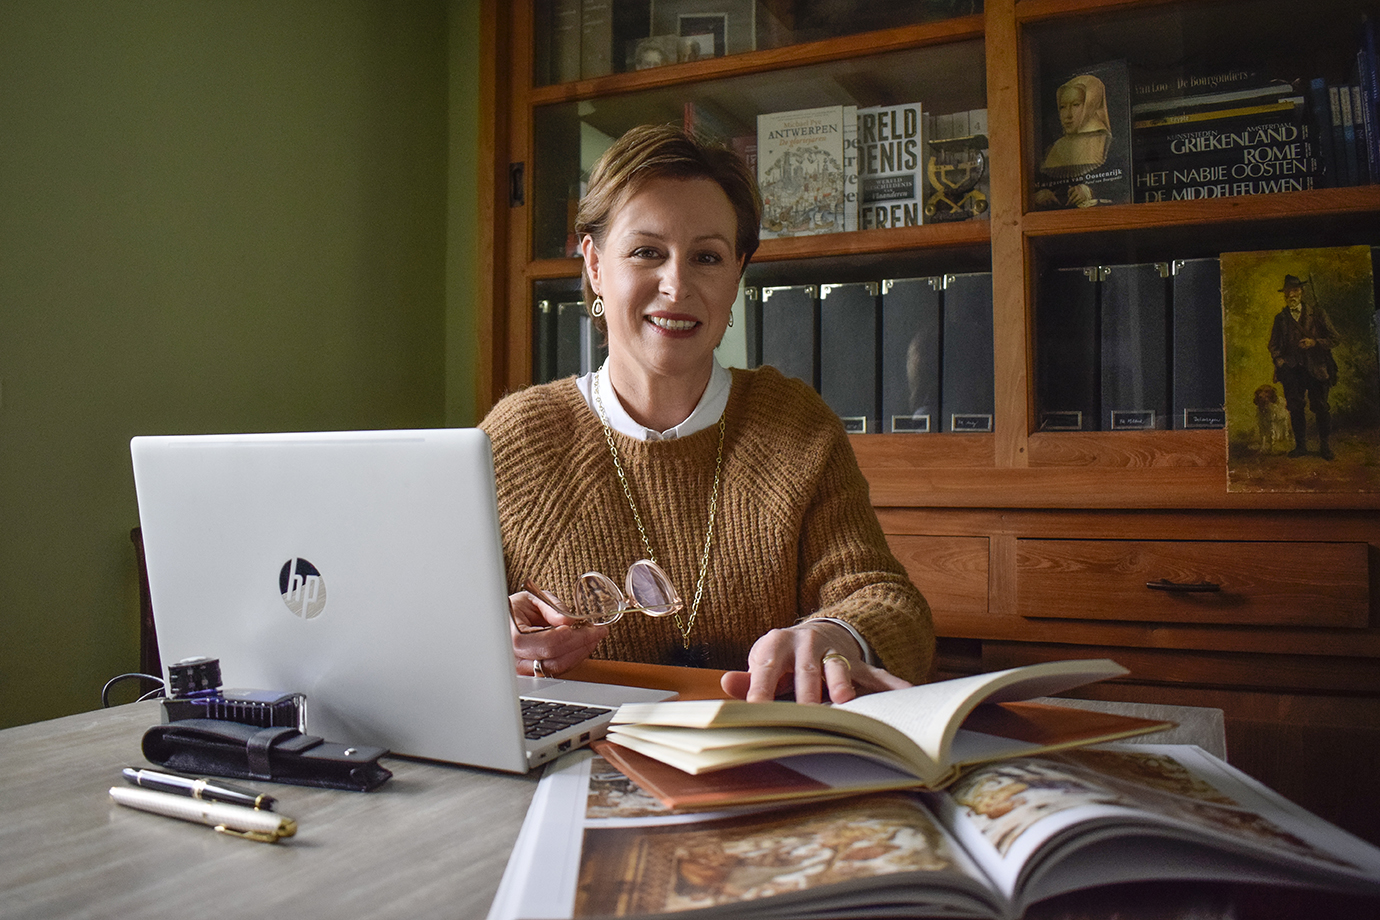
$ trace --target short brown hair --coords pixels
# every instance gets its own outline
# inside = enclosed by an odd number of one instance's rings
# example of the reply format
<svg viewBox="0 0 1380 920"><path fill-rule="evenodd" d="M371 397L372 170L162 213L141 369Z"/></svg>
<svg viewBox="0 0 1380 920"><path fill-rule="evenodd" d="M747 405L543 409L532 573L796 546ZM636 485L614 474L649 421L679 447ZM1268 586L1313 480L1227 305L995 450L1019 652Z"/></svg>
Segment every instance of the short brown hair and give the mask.
<svg viewBox="0 0 1380 920"><path fill-rule="evenodd" d="M650 181L663 178L686 179L708 179L721 186L736 215L735 255L742 259L744 269L758 247L761 215L761 196L753 175L739 154L720 144L704 141L674 125L644 125L633 128L620 137L594 164L586 193L581 199L574 227L577 240L589 234L600 247L617 210ZM583 291L587 309L595 297L586 271L583 277ZM601 332L607 330L604 317L593 318Z"/></svg>

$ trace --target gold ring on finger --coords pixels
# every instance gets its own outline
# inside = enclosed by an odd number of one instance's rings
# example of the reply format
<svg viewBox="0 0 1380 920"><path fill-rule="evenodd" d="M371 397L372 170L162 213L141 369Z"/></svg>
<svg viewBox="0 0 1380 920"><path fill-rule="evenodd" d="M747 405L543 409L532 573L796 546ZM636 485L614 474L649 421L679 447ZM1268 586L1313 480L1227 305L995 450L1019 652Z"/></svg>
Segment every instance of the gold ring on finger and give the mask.
<svg viewBox="0 0 1380 920"><path fill-rule="evenodd" d="M824 655L821 661L821 668L831 661L838 660L851 674L851 664L846 656L838 652L830 651Z"/></svg>

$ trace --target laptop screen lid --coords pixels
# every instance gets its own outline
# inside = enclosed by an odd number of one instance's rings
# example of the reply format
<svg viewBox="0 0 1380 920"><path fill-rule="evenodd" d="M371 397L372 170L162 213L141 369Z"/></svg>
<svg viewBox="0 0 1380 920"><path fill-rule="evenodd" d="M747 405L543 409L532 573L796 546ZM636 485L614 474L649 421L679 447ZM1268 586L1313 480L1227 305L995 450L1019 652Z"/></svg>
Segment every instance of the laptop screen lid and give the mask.
<svg viewBox="0 0 1380 920"><path fill-rule="evenodd" d="M146 437L133 438L131 451L160 656L164 665L198 655L219 658L225 688L304 692L310 733L338 742L377 745L402 754L517 772L528 770L509 632L507 589L488 437L479 429Z"/></svg>

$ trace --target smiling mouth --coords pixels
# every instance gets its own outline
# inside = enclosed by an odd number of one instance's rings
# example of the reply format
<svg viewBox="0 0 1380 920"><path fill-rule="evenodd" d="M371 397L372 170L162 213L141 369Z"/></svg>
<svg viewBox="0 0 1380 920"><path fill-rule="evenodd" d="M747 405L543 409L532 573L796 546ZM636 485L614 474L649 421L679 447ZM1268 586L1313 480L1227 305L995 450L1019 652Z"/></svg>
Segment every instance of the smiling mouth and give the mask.
<svg viewBox="0 0 1380 920"><path fill-rule="evenodd" d="M653 316L647 318L651 323L659 328L669 331L678 332L693 330L699 323L694 320L677 320Z"/></svg>

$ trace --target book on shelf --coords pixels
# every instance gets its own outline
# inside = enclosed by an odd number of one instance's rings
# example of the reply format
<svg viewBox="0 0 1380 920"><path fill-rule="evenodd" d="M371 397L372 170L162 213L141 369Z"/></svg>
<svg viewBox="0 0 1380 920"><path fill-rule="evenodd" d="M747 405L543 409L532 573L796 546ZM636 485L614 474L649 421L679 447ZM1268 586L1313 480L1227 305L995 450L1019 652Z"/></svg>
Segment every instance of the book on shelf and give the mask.
<svg viewBox="0 0 1380 920"><path fill-rule="evenodd" d="M942 432L992 432L994 428L995 400L995 379L992 277L991 272L944 275L941 295L942 311L940 418Z"/></svg>
<svg viewBox="0 0 1380 920"><path fill-rule="evenodd" d="M1358 149L1353 111L1353 100L1352 87L1347 85L1337 87L1342 131L1343 154L1345 159L1345 168L1350 180L1348 184L1353 185L1363 184L1363 177L1360 160L1358 158Z"/></svg>
<svg viewBox="0 0 1380 920"><path fill-rule="evenodd" d="M1312 135L1317 144L1321 167L1315 179L1315 187L1337 187L1339 183L1337 172L1336 154L1331 131L1331 110L1325 78L1318 77L1309 81L1308 106Z"/></svg>
<svg viewBox="0 0 1380 920"><path fill-rule="evenodd" d="M1134 96L1131 108L1133 127L1151 126L1169 119L1183 118L1192 121L1203 112L1230 111L1268 106L1299 95L1298 89L1292 82L1281 80L1250 80L1248 86L1233 88L1216 87L1200 92L1187 92L1177 95L1146 98L1139 93Z"/></svg>
<svg viewBox="0 0 1380 920"><path fill-rule="evenodd" d="M844 131L843 158L845 188L844 193L844 231L854 231L859 229L861 198L861 184L859 178L859 119L857 106L850 105L844 107Z"/></svg>
<svg viewBox="0 0 1380 920"><path fill-rule="evenodd" d="M1031 206L1036 209L1072 208L1132 202L1132 158L1128 68L1125 61L1110 61L1060 79L1042 89L1043 154L1038 160L1033 181Z"/></svg>
<svg viewBox="0 0 1380 920"><path fill-rule="evenodd" d="M848 185L844 152L845 120L856 108L839 105L808 109L760 114L757 118L758 179L763 203L761 238L784 237L843 231L846 223L846 198Z"/></svg>
<svg viewBox="0 0 1380 920"><path fill-rule="evenodd" d="M1304 96L1295 95L1264 103L1197 110L1136 120L1132 124L1133 132L1141 132L1149 129L1196 125L1206 122L1221 122L1228 119L1237 119L1263 115L1295 114L1303 110Z"/></svg>
<svg viewBox="0 0 1380 920"><path fill-rule="evenodd" d="M1341 87L1329 84L1327 88L1331 122L1336 172L1338 186L1345 187L1355 185L1354 156L1349 157L1347 141L1344 130L1341 95Z"/></svg>
<svg viewBox="0 0 1380 920"><path fill-rule="evenodd" d="M688 133L700 139L716 143L729 148L741 157L753 175L757 175L757 138L754 125L744 131L738 121L719 106L705 100L686 100L682 107L682 127Z"/></svg>
<svg viewBox="0 0 1380 920"><path fill-rule="evenodd" d="M1115 916L1128 907L1126 889L1092 890L1130 882L1204 882L1288 886L1372 897L1380 895L1380 849L1311 814L1197 746L1145 744L1072 750L976 767L946 791L930 793L885 792L814 803L699 813L668 809L596 752L581 751L558 760L540 780L489 913L489 920L639 916L819 918L935 916L1015 920L1039 902L1078 891L1102 900L1097 916ZM1157 916L1234 916L1230 910L1205 915L1172 884L1162 884L1135 906Z"/></svg>
<svg viewBox="0 0 1380 920"><path fill-rule="evenodd" d="M1197 97L1228 93L1251 92L1279 82L1257 70L1237 67L1219 71L1199 71L1179 69L1145 71L1137 69L1131 83L1132 105L1142 110L1154 104L1174 104L1186 97Z"/></svg>
<svg viewBox="0 0 1380 920"><path fill-rule="evenodd" d="M1102 270L1098 267L1061 267L1045 272L1039 280L1036 318L1036 396L1039 431L1097 431L1101 387L1098 283Z"/></svg>
<svg viewBox="0 0 1380 920"><path fill-rule="evenodd" d="M549 0L537 6L538 15L544 14L545 32L537 31L543 40L538 42L534 50L537 57L537 74L547 76L546 82L556 84L577 81L581 76L581 0Z"/></svg>
<svg viewBox="0 0 1380 920"><path fill-rule="evenodd" d="M580 78L585 79L613 73L614 23L613 0L581 0L580 23Z"/></svg>
<svg viewBox="0 0 1380 920"><path fill-rule="evenodd" d="M882 344L881 373L883 431L895 433L930 433L939 431L940 346L941 328L940 293L942 277L905 278L881 281Z"/></svg>
<svg viewBox="0 0 1380 920"><path fill-rule="evenodd" d="M843 284L820 284L819 290L820 334L820 395L841 419L847 431L855 435L879 432L878 386L879 309L878 304L878 286L874 281Z"/></svg>
<svg viewBox="0 0 1380 920"><path fill-rule="evenodd" d="M847 702L825 706L780 701L752 702L737 700L673 701L663 704L625 704L615 714L606 739L690 775L712 774L726 769L771 762L790 766L783 758L840 753L890 769L868 777L890 774L889 781L907 788L943 788L966 766L1055 749L1121 738L1165 728L1167 723L1029 701L1130 672L1106 658L1047 662L861 696ZM757 799L749 783L715 805ZM794 797L839 794L838 786L798 792ZM865 772L861 761L854 768L859 776Z"/></svg>
<svg viewBox="0 0 1380 920"><path fill-rule="evenodd" d="M1176 429L1219 429L1225 427L1225 389L1222 353L1223 334L1219 261L1216 257L1172 261L1170 307L1172 313L1171 384L1172 427Z"/></svg>
<svg viewBox="0 0 1380 920"><path fill-rule="evenodd" d="M855 229L878 229L921 225L924 221L923 203L925 187L926 151L924 143L924 116L920 102L899 105L864 107L856 110L858 211Z"/></svg>
<svg viewBox="0 0 1380 920"><path fill-rule="evenodd" d="M759 328L756 338L760 349L758 364L774 366L786 376L797 378L818 391L819 331L819 312L818 289L816 285L763 286L759 292L758 308Z"/></svg>
<svg viewBox="0 0 1380 920"><path fill-rule="evenodd" d="M1352 102L1351 113L1355 138L1357 164L1356 177L1356 184L1369 184L1372 180L1369 162L1369 141L1367 137L1367 131L1364 121L1364 106L1361 94L1361 86L1353 84L1349 88Z"/></svg>
<svg viewBox="0 0 1380 920"><path fill-rule="evenodd" d="M1363 13L1361 19L1361 41L1357 56L1357 64L1367 156L1371 181L1380 181L1380 61L1377 57L1377 40L1374 20Z"/></svg>
<svg viewBox="0 0 1380 920"><path fill-rule="evenodd" d="M987 110L984 108L930 116L925 136L927 149L925 211L926 220L936 222L954 221L987 216L990 203L990 174L988 158Z"/></svg>
<svg viewBox="0 0 1380 920"><path fill-rule="evenodd" d="M1280 108L1243 114L1227 113L1220 117L1138 130L1136 136L1135 197L1136 202L1197 199L1313 188L1325 168L1317 153L1301 97Z"/></svg>
<svg viewBox="0 0 1380 920"><path fill-rule="evenodd" d="M1100 307L1101 428L1107 431L1151 430L1168 428L1169 394L1168 302L1170 267L1168 262L1109 265L1101 274Z"/></svg>

